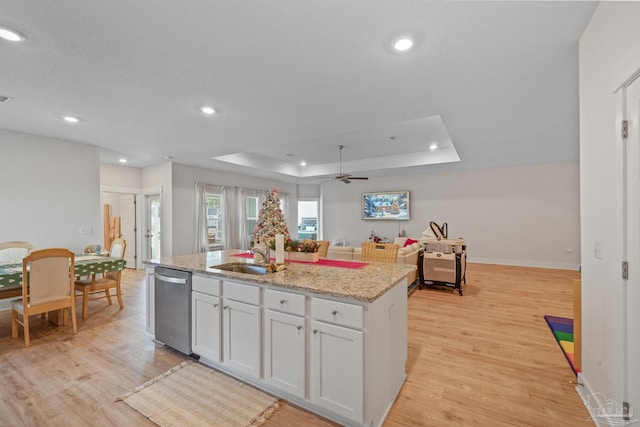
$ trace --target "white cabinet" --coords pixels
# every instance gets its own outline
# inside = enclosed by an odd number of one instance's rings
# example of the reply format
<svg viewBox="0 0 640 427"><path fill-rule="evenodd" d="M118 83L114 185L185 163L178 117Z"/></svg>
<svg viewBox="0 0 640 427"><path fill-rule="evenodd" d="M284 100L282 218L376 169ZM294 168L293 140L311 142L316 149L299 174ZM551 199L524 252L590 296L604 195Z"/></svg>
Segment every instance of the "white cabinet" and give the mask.
<svg viewBox="0 0 640 427"><path fill-rule="evenodd" d="M221 361L221 342L220 338L221 316L220 298L198 292L192 292L192 349L193 353L212 361L217 362Z"/></svg>
<svg viewBox="0 0 640 427"><path fill-rule="evenodd" d="M260 294L261 288L255 286L223 281L223 324L222 328L223 342L223 364L235 371L257 379L261 377L261 319Z"/></svg>
<svg viewBox="0 0 640 427"><path fill-rule="evenodd" d="M407 358L407 285L404 279L371 303L285 288L195 273L192 282L192 351L201 356L202 362L342 425L369 427L382 425L405 379L405 365ZM148 307L153 308L153 276L148 276Z"/></svg>
<svg viewBox="0 0 640 427"><path fill-rule="evenodd" d="M155 283L154 279L155 267L147 267L146 270L146 331L154 335L155 335L155 309L154 311L155 303Z"/></svg>
<svg viewBox="0 0 640 427"><path fill-rule="evenodd" d="M264 362L264 382L301 398L305 398L306 390L306 338L307 332L305 326L305 296L298 294L272 290L265 290L265 307Z"/></svg>
<svg viewBox="0 0 640 427"><path fill-rule="evenodd" d="M335 413L359 423L363 423L364 411L364 331L352 327L361 327L363 315L361 306L348 304L327 300L313 298L311 303L313 320L311 322L311 351L310 396L312 404L325 408Z"/></svg>
<svg viewBox="0 0 640 427"><path fill-rule="evenodd" d="M192 308L192 351L201 357L214 362L220 362L221 358L221 312L220 283L219 279L194 275L192 278L192 294L191 298Z"/></svg>

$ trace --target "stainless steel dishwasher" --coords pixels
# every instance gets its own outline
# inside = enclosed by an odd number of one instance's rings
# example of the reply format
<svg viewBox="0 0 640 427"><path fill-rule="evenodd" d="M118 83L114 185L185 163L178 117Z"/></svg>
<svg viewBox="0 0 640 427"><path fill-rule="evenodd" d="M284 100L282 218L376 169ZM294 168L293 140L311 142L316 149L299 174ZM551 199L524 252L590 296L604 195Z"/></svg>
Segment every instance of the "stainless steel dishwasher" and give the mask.
<svg viewBox="0 0 640 427"><path fill-rule="evenodd" d="M156 340L187 355L192 354L191 345L191 273L184 271L160 267L155 267L155 336Z"/></svg>

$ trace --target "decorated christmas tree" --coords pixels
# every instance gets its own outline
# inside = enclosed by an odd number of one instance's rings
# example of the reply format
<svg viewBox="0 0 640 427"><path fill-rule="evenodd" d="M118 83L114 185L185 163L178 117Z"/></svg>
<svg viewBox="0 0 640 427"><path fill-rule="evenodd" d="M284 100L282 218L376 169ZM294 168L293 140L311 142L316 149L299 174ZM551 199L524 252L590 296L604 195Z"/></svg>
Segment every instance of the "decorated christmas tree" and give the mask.
<svg viewBox="0 0 640 427"><path fill-rule="evenodd" d="M290 238L289 232L285 220L283 213L280 207L280 199L278 193L278 189L274 187L271 191L262 205L262 208L259 214L258 221L253 231L253 243L270 241L275 239L276 234L283 234L285 242Z"/></svg>

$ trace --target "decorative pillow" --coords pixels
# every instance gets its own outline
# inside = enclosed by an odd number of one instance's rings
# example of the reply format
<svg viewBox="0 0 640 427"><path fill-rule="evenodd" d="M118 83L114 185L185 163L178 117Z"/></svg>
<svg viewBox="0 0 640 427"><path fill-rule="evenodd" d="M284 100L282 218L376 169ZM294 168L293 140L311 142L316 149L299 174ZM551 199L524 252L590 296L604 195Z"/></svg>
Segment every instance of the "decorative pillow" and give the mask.
<svg viewBox="0 0 640 427"><path fill-rule="evenodd" d="M407 238L405 242L403 247L406 247L411 245L418 242L417 241L413 239Z"/></svg>
<svg viewBox="0 0 640 427"><path fill-rule="evenodd" d="M396 236L394 239L394 244L398 244L399 248L405 247L404 246L404 244L407 239L406 237L400 237Z"/></svg>

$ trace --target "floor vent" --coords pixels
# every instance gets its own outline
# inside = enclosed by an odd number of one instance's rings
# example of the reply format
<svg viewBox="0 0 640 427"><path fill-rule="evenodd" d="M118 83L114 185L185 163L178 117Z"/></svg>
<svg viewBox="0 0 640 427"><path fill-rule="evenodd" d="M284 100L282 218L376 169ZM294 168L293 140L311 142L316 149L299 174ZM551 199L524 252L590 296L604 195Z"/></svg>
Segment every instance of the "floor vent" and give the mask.
<svg viewBox="0 0 640 427"><path fill-rule="evenodd" d="M14 98L9 96L1 95L0 96L0 103L7 103L13 100Z"/></svg>

